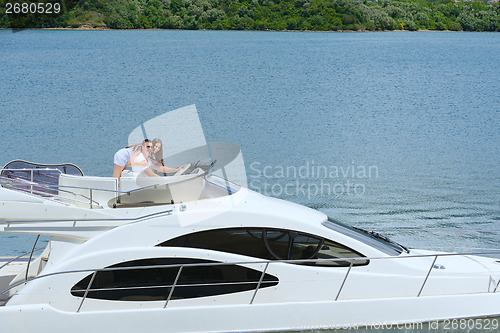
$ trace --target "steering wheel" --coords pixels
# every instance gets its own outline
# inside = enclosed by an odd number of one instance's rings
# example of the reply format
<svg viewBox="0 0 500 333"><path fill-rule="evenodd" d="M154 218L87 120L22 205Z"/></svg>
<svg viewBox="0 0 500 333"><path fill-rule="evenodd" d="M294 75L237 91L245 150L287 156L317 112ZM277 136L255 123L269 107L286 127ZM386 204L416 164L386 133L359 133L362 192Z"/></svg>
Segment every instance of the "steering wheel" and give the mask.
<svg viewBox="0 0 500 333"><path fill-rule="evenodd" d="M192 163L189 163L185 164L183 168L182 168L174 174L174 176L178 176L183 174L186 170L190 168L191 164Z"/></svg>

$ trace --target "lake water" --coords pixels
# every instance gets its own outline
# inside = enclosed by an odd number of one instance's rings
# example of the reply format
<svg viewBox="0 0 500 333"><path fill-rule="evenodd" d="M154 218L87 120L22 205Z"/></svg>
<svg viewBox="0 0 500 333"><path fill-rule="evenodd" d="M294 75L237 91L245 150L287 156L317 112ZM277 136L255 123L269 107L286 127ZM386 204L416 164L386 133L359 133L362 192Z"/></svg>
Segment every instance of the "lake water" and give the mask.
<svg viewBox="0 0 500 333"><path fill-rule="evenodd" d="M242 148L250 189L310 206L348 223L365 228L407 228L416 227L500 231L500 97L498 86L500 75L500 34L435 32L347 33L182 31L24 31L16 33L4 29L0 34L0 113L2 124L0 165L17 158L48 163L71 162L80 166L86 174L103 176L112 174L114 152L127 144L128 133L142 122L167 111L196 103L207 141L233 142ZM456 240L454 233L389 233L394 238L410 246L446 249ZM467 232L460 237L456 248L499 249L500 234ZM31 249L33 238L0 234L0 255L14 255Z"/></svg>

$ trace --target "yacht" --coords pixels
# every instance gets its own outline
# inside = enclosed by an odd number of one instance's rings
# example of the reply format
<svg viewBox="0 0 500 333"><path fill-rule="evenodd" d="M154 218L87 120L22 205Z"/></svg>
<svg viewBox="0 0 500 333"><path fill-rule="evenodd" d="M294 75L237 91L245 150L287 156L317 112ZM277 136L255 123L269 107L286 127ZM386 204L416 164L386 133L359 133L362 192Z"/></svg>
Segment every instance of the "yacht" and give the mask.
<svg viewBox="0 0 500 333"><path fill-rule="evenodd" d="M73 165L43 166L18 161L3 168L0 192L1 217L0 232L50 236L49 244L37 254L30 253L31 260L0 265L0 287L4 304L0 309L0 321L5 331L52 332L55 324L81 333L112 326L122 332L215 332L296 330L437 321L453 318L487 317L500 315L500 260L477 255L427 251L406 248L376 233L353 228L310 208L262 195L196 168L190 173L164 177L160 183L132 189L119 189L117 178L85 176ZM47 185L43 178L57 180L57 185ZM120 181L122 187L130 181L125 174Z"/></svg>
<svg viewBox="0 0 500 333"><path fill-rule="evenodd" d="M252 332L371 327L380 327L468 318L484 318L492 328L498 328L500 312L500 259L495 258L500 252L462 253L422 250L405 247L376 232L351 227L310 208L257 193L213 173L218 162L213 159L190 163L173 175L147 178L125 171L120 178L87 176L74 164L44 165L15 160L2 168L0 175L0 232L7 233L42 235L50 239L44 248L37 249L36 243L26 259L0 262L0 321L3 332L52 332L56 329L70 329L75 333L113 329L120 332Z"/></svg>

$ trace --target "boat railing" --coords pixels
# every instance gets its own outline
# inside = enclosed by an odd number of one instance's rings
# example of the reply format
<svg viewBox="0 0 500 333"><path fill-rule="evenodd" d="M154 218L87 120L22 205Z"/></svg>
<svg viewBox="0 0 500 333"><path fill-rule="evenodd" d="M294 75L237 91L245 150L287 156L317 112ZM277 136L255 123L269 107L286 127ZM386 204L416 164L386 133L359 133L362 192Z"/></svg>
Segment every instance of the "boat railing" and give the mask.
<svg viewBox="0 0 500 333"><path fill-rule="evenodd" d="M339 301L347 281L351 277L355 262L361 260L408 260L414 258L428 258L432 261L424 278L414 286L418 288L418 293L414 293L414 297L427 297L422 293L432 275L433 269L440 269L436 262L438 258L459 256L498 255L500 251L490 251L486 252L448 253L375 257L367 257L324 259L278 260L264 260L231 262L197 263L137 266L85 269L56 272L37 276L16 284L0 292L0 297L11 290L39 279L44 279L55 276L74 274L89 274L90 280L84 289L76 290L83 295L79 301L75 312L81 312L84 304L89 299L89 293L131 290L146 289L167 288L168 292L162 300L158 300L163 308L167 308L174 295L176 289L186 287L205 287L209 288L227 286L235 286L243 284L254 284L248 299L244 304L254 304L257 295L262 288L262 284L266 282L265 278L270 266L284 263L313 265L320 262L350 262L332 301ZM116 287L98 288L92 286L98 273L103 272L110 272L152 269L159 269L161 268L172 268L177 269L176 277L171 284ZM259 278L252 281L226 282L179 283L183 273L187 268L196 267L207 267L226 266L228 265L241 265L245 266L258 265L264 266ZM500 292L500 275L497 282L490 277L488 288L477 293L495 293Z"/></svg>
<svg viewBox="0 0 500 333"><path fill-rule="evenodd" d="M35 223L49 223L68 222L72 222L75 228L79 222L107 222L111 221L116 222L123 222L132 223L151 218L164 215L171 215L173 210L169 209L144 215L138 217L128 218L89 218L81 219L83 218L73 219L57 219L21 220L6 220L1 222L9 228L12 224Z"/></svg>
<svg viewBox="0 0 500 333"><path fill-rule="evenodd" d="M36 187L44 187L44 185L54 185L59 177L59 175L63 173L60 169L54 168L44 167L46 168L0 168L0 179L2 179L2 185L7 185L18 186L20 190L35 194L41 194L39 190L36 190ZM40 180L36 181L35 174L40 175L40 172L42 172L44 177L52 181L50 182L41 182ZM26 187L25 189L20 187Z"/></svg>
<svg viewBox="0 0 500 333"><path fill-rule="evenodd" d="M9 260L6 260L8 261L2 262L1 261L0 270L9 265L12 263L17 262L25 258L32 262L33 258L33 254L39 252L45 248L36 248L38 249L31 250L15 257L2 257Z"/></svg>
<svg viewBox="0 0 500 333"><path fill-rule="evenodd" d="M14 224L33 223L50 223L73 222L73 227L77 227L78 222L104 222L108 221L123 222L132 223L156 217L166 215L172 215L172 209L152 213L132 218L115 218L99 219L95 218L79 219L51 219L29 220L6 220L1 222L6 225L7 228ZM44 249L45 248L35 248L41 235L37 235L31 251L22 254L12 258L5 262L2 262L0 268L1 269L7 266L24 258L29 256L28 262L30 262L31 262L34 254ZM28 264L29 269L29 263Z"/></svg>
<svg viewBox="0 0 500 333"><path fill-rule="evenodd" d="M13 178L7 178L0 175L0 184L4 187L30 193L30 194L42 196L46 199L52 198L62 202L75 203L79 203L85 205L89 205L89 209L102 208L102 205L94 199L95 192L109 192L114 194L117 199L119 195L130 195L136 192L154 188L158 188L160 184L149 185L126 191L80 186L44 184L23 179ZM71 190L84 190L89 192L89 196ZM73 199L61 196L61 192L74 196ZM33 169L26 169L26 171L33 171ZM47 169L36 169L39 170L49 170ZM51 170L60 171L56 169L49 169ZM19 170L23 171L25 169L19 169Z"/></svg>
<svg viewBox="0 0 500 333"><path fill-rule="evenodd" d="M72 222L74 227L76 227L78 222L102 222L109 221L133 223L144 220L161 216L172 214L172 209L166 210L131 218L123 218L101 219L95 219L97 218L89 219L54 219L50 220L46 219L38 220L6 220L1 222L8 228L13 224L34 223L51 223ZM0 270L14 263L16 263L24 259L27 259L27 263L25 281L31 281L28 278L29 268L31 263L34 259L34 254L46 249L44 248L36 248L40 235L37 235L31 250L15 257L5 257L0 259L5 259L8 261L0 261ZM0 299L3 294L9 290L0 293Z"/></svg>
<svg viewBox="0 0 500 333"><path fill-rule="evenodd" d="M90 209L103 208L102 204L94 199L96 192L105 192L112 193L117 201L120 195L131 195L138 192L150 189L158 189L163 184L154 184L126 191L105 189L99 188L79 186L59 185L44 185L36 183L35 184L17 183L0 181L0 185L17 190L26 191L21 187L28 185L49 189L56 190L59 192L59 195L54 194L49 196L45 191L39 191L33 188L29 191L31 194L44 196L46 200L51 198L57 201L62 202L81 204L86 206L88 205ZM89 196L70 190L83 190L89 192ZM61 192L75 196L72 198L64 197L60 195Z"/></svg>
<svg viewBox="0 0 500 333"><path fill-rule="evenodd" d="M214 174L210 174L206 173L204 176L206 182L210 184L214 185L226 191L227 191L228 196L229 195L236 193L241 187L238 185L222 177L218 176Z"/></svg>
<svg viewBox="0 0 500 333"><path fill-rule="evenodd" d="M8 175L0 175L0 185L3 187L24 192L43 197L46 199L51 199L62 202L67 202L77 204L89 205L91 209L97 207L102 208L99 203L92 198L92 190L103 190L101 189L81 188L84 189L90 190L90 197L67 189L76 189L77 187L58 185L57 181L59 177L63 172L56 168L46 168L28 168L14 169L8 168L6 169L0 168L0 174L4 171L11 172L17 172L16 174ZM39 173L42 172L49 172L43 174L43 177L53 180L50 182L42 182L39 180L35 181L35 173ZM74 196L72 199L61 195L61 192ZM26 177L21 174L25 172L29 175Z"/></svg>
<svg viewBox="0 0 500 333"><path fill-rule="evenodd" d="M110 193L118 204L120 200L120 196L128 196L148 190L155 189L159 189L163 186L169 186L167 185L158 183L140 187L129 190L117 190L101 188L81 186L77 186L35 182L33 174L38 171L53 171L59 174L63 174L59 169L41 168L39 169L4 169L10 171L23 171L30 172L31 176L28 178L24 177L20 178L16 175L16 177L10 177L0 176L0 186L44 197L44 199L51 199L55 201L80 205L87 206L91 209L103 209L103 204L95 200L96 194L98 192ZM204 178L206 182L222 189L229 195L233 194L239 190L239 186L225 179L212 174L204 174ZM82 194L84 190L88 195Z"/></svg>

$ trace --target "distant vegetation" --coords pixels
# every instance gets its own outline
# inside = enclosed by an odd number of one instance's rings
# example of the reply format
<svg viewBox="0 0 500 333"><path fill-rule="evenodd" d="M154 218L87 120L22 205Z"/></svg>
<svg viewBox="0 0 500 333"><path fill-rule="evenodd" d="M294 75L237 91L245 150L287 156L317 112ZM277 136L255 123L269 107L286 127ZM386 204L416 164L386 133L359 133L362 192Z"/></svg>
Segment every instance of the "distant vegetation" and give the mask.
<svg viewBox="0 0 500 333"><path fill-rule="evenodd" d="M41 23L35 20L34 26L49 28L77 28L82 27L120 29L188 29L233 30L297 30L328 31L351 30L355 31L404 30L500 31L500 4L485 2L455 2L451 0L432 1L414 0L382 0L378 1L340 0L157 0L82 0L77 3L67 12L51 21L45 20ZM0 27L11 28L16 25L21 28L25 21L14 20L5 14L5 4L10 0L0 0Z"/></svg>

